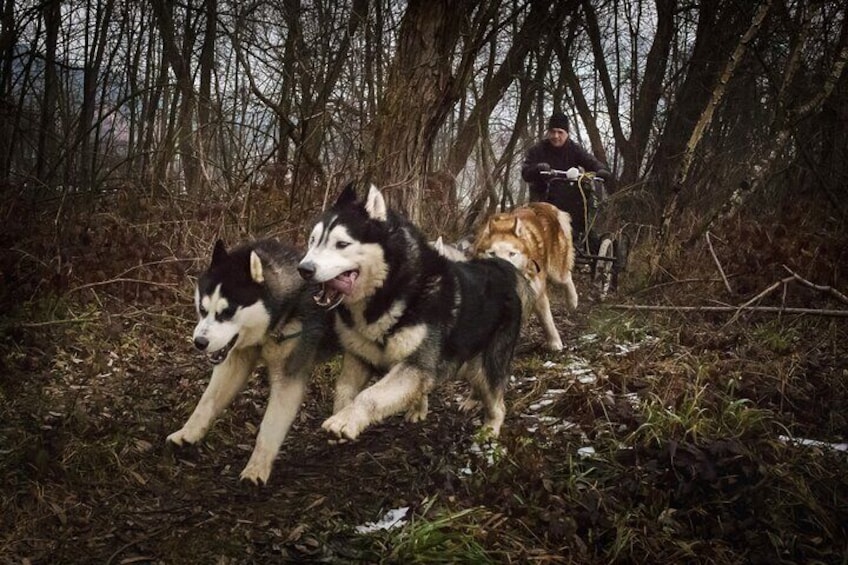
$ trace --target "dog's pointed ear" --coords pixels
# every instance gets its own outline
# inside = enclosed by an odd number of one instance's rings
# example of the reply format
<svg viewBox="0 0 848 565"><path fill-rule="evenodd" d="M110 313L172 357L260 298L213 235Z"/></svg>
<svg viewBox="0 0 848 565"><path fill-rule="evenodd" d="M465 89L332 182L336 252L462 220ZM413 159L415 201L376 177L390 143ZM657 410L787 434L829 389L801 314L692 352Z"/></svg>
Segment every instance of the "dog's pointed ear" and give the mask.
<svg viewBox="0 0 848 565"><path fill-rule="evenodd" d="M445 256L445 245L442 236L439 236L432 244L433 248L441 255Z"/></svg>
<svg viewBox="0 0 848 565"><path fill-rule="evenodd" d="M489 219L485 224L484 230L483 231L481 237L488 237L494 230L493 223L492 219Z"/></svg>
<svg viewBox="0 0 848 565"><path fill-rule="evenodd" d="M489 236L491 231L490 227L491 225L491 221L486 221L486 222L481 232L479 233L471 244L471 256L479 256L482 252L483 243L487 240Z"/></svg>
<svg viewBox="0 0 848 565"><path fill-rule="evenodd" d="M523 225L520 219L516 217L514 222L513 229L514 236L521 237L523 229Z"/></svg>
<svg viewBox="0 0 848 565"><path fill-rule="evenodd" d="M264 277L262 261L256 251L251 251L250 258L250 274L253 281L260 284L264 282Z"/></svg>
<svg viewBox="0 0 848 565"><path fill-rule="evenodd" d="M215 265L225 260L228 254L223 240L219 239L218 238L213 249L211 265Z"/></svg>
<svg viewBox="0 0 848 565"><path fill-rule="evenodd" d="M369 217L376 220L385 221L387 218L387 206L382 194L374 185L370 185L365 207Z"/></svg>
<svg viewBox="0 0 848 565"><path fill-rule="evenodd" d="M342 207L350 205L357 201L357 197L354 182L349 182L343 189L337 198L334 207Z"/></svg>

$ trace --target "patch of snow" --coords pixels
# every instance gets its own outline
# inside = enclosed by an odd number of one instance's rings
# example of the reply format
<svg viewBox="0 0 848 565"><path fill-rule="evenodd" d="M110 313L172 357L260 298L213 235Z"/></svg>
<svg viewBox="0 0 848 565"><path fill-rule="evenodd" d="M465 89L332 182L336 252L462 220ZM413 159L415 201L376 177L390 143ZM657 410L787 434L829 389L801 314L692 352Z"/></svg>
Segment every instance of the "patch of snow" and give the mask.
<svg viewBox="0 0 848 565"><path fill-rule="evenodd" d="M542 399L537 402L529 406L530 411L538 411L544 407L551 405L555 401L552 399Z"/></svg>
<svg viewBox="0 0 848 565"><path fill-rule="evenodd" d="M491 466L495 464L495 454L500 450L502 454L505 451L503 447L494 441L489 441L483 444L482 446L475 441L471 445L469 451L471 453L485 458L487 466Z"/></svg>
<svg viewBox="0 0 848 565"><path fill-rule="evenodd" d="M578 455L583 458L590 457L596 453L594 447L590 446L585 446L578 449L577 452Z"/></svg>
<svg viewBox="0 0 848 565"><path fill-rule="evenodd" d="M637 393L624 393L623 398L635 409L639 408L640 404L640 399Z"/></svg>
<svg viewBox="0 0 848 565"><path fill-rule="evenodd" d="M372 533L377 531L394 529L403 526L408 522L404 519L409 511L409 506L389 510L376 522L371 522L355 527L356 533L365 534Z"/></svg>
<svg viewBox="0 0 848 565"><path fill-rule="evenodd" d="M563 422L553 426L552 425L551 429L554 433L558 433L568 431L573 429L577 427L576 423L568 421L561 421Z"/></svg>
<svg viewBox="0 0 848 565"><path fill-rule="evenodd" d="M848 443L831 443L817 440L802 438L795 438L782 435L777 438L786 443L792 443L807 446L822 447L831 449L835 451L848 452Z"/></svg>

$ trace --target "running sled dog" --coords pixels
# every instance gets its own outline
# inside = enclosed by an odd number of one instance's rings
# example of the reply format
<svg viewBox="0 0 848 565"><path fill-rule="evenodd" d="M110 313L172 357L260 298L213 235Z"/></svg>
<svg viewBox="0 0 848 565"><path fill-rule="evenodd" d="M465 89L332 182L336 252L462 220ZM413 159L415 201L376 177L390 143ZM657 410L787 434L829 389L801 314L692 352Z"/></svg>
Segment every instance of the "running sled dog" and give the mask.
<svg viewBox="0 0 848 565"><path fill-rule="evenodd" d="M559 352L563 347L562 340L553 320L547 288L547 278L566 287L566 303L572 310L578 306L578 296L572 278L575 259L570 215L547 203L532 203L509 212L493 215L486 222L475 241L474 253L479 256L499 257L512 263L530 282L535 298L534 310L544 330L547 348Z"/></svg>
<svg viewBox="0 0 848 565"><path fill-rule="evenodd" d="M476 259L465 262L450 261L429 245L422 232L404 217L388 208L381 192L372 186L364 201L358 198L353 184L344 188L334 205L321 216L310 233L308 251L297 268L304 279L322 285L316 300L326 308L335 308L334 327L343 351L342 369L336 383L333 415L323 423L323 429L340 438L355 439L370 425L402 411L410 422L424 420L428 409L428 393L443 379L461 375L471 383L474 398L484 405L483 429L492 436L498 436L505 416L504 392L526 305L533 301L528 284L510 264L499 259ZM366 388L373 376L381 378Z"/></svg>
<svg viewBox="0 0 848 565"><path fill-rule="evenodd" d="M220 240L215 245L210 266L198 279L195 292L195 302L199 320L193 332L194 347L206 354L213 367L211 379L194 411L181 429L169 435L167 441L177 445L194 444L202 440L216 419L244 387L260 361L267 366L270 385L269 399L252 454L240 477L256 484L267 483L274 461L304 398L307 384L315 362L328 357L334 350L334 337L326 311L313 301L314 288L298 276L296 269L301 253L275 240L263 240L244 244L228 251Z"/></svg>

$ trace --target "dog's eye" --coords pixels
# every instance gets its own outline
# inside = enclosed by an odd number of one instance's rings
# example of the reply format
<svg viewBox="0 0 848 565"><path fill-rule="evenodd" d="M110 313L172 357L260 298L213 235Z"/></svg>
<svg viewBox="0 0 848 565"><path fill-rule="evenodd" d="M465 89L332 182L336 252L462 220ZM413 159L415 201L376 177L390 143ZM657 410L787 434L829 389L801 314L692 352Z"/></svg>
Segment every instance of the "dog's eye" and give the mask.
<svg viewBox="0 0 848 565"><path fill-rule="evenodd" d="M207 316L208 312L204 307L200 306L198 308L198 312L200 316L201 317L205 317Z"/></svg>
<svg viewBox="0 0 848 565"><path fill-rule="evenodd" d="M339 249L343 249L349 246L350 244L349 242L343 241L339 241L337 242L336 243L336 248Z"/></svg>
<svg viewBox="0 0 848 565"><path fill-rule="evenodd" d="M517 255L517 253L513 251L510 251L509 254L510 257L513 257Z"/></svg>
<svg viewBox="0 0 848 565"><path fill-rule="evenodd" d="M235 306L229 306L216 315L216 321L223 321L231 319L235 313Z"/></svg>

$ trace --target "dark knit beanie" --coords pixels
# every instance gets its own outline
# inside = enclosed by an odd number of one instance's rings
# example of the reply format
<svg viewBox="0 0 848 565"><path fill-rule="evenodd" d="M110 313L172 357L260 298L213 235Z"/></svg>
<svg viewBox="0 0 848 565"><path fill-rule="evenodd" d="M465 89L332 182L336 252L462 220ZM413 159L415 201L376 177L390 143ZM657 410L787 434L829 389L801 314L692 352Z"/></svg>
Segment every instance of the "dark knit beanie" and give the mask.
<svg viewBox="0 0 848 565"><path fill-rule="evenodd" d="M548 122L548 129L561 129L567 132L569 131L569 126L568 117L563 113L558 112L553 114L550 118Z"/></svg>

